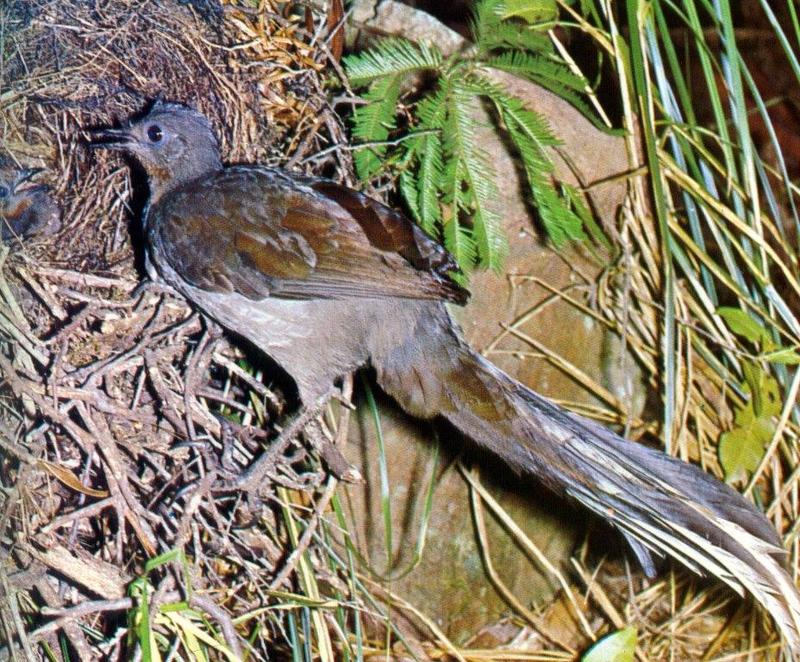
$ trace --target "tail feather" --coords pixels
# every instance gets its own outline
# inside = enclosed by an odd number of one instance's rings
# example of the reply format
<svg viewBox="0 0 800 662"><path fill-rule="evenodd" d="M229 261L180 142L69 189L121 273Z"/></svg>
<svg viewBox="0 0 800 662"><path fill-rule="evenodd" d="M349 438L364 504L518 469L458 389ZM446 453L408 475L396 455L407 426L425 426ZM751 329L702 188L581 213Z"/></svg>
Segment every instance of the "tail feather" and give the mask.
<svg viewBox="0 0 800 662"><path fill-rule="evenodd" d="M598 424L568 412L525 387L472 351L449 324L440 324L433 333L426 328L424 344L416 338L384 355L372 357L382 387L411 413L420 416L441 415L481 446L500 457L517 471L534 475L555 492L567 495L617 527L628 540L648 575L654 571L651 554L672 556L697 573L714 575L740 593L749 592L773 617L791 649L800 653L800 595L784 567L786 553L772 524L736 491L693 466L622 438Z"/></svg>

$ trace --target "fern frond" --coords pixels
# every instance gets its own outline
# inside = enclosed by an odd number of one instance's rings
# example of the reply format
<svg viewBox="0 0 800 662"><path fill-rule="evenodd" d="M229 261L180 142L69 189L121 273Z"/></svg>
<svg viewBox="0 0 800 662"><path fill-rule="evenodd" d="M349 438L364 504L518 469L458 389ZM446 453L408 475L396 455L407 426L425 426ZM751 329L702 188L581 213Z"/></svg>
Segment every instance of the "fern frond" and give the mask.
<svg viewBox="0 0 800 662"><path fill-rule="evenodd" d="M541 31L530 25L526 26L518 21L505 20L516 15L516 7L510 7L508 2L504 0L484 0L477 3L473 13L472 28L473 40L477 46L479 53L488 53L495 50L508 48L539 53L553 52L553 46L548 36ZM530 0L525 0L526 4L531 5ZM545 5L552 0L544 0Z"/></svg>
<svg viewBox="0 0 800 662"><path fill-rule="evenodd" d="M419 101L416 110L416 114L420 121L420 129L443 129L447 111L446 101L451 89L451 82L449 78L445 78L440 83L435 92L428 95Z"/></svg>
<svg viewBox="0 0 800 662"><path fill-rule="evenodd" d="M566 66L547 58L516 50L510 50L485 59L485 65L537 82L550 81L554 84L582 93L588 86L588 81L583 77L577 75Z"/></svg>
<svg viewBox="0 0 800 662"><path fill-rule="evenodd" d="M387 139L391 130L396 127L396 108L402 80L402 74L396 74L375 81L370 89L363 97L371 103L356 108L353 117L353 135L359 142L379 142ZM363 180L368 179L380 169L386 150L385 146L378 145L358 150L354 154L354 162L358 176Z"/></svg>
<svg viewBox="0 0 800 662"><path fill-rule="evenodd" d="M442 219L439 195L443 188L444 174L444 149L440 133L430 133L421 137L418 143L419 165L419 195L418 199L419 219L422 226L430 235L436 236L436 228ZM421 100L416 109L420 129L431 131L439 131L443 129L447 111L447 98L449 91L449 80L443 80L437 91Z"/></svg>
<svg viewBox="0 0 800 662"><path fill-rule="evenodd" d="M560 145L561 141L555 136L546 120L539 114L527 108L520 99L509 94L501 87L481 76L473 75L464 83L467 88L477 95L486 97L493 102L498 114L507 128L512 124L531 141L530 145L518 145L522 157L529 165L538 169L552 170L552 165L545 149Z"/></svg>
<svg viewBox="0 0 800 662"><path fill-rule="evenodd" d="M446 128L446 151L458 162L454 167L457 180L459 175L467 187L464 193L470 197L462 199L465 207L472 207L474 227L473 233L481 263L498 270L507 251L505 236L500 226L501 217L493 205L498 196L496 174L486 153L475 141L477 125L472 112L476 98L474 92L460 80L455 80L448 101Z"/></svg>
<svg viewBox="0 0 800 662"><path fill-rule="evenodd" d="M430 235L435 236L437 224L441 221L441 210L439 202L439 193L444 167L442 142L440 136L435 134L428 134L422 138L422 143L420 148L418 200L419 220L422 227Z"/></svg>
<svg viewBox="0 0 800 662"><path fill-rule="evenodd" d="M550 181L541 176L537 176L531 183L536 207L549 238L556 247L561 247L569 241L585 241L586 239L581 218L566 205Z"/></svg>
<svg viewBox="0 0 800 662"><path fill-rule="evenodd" d="M446 127L443 134L444 140L444 153L445 159L442 171L441 188L443 202L449 206L449 213L443 221L443 237L445 246L465 272L469 271L477 259L477 250L473 239L468 229L461 225L459 218L462 211L467 213L471 211L464 188L464 170L458 147L454 142L454 136ZM449 123L450 119L445 116L445 123ZM447 95L444 100L449 101Z"/></svg>
<svg viewBox="0 0 800 662"><path fill-rule="evenodd" d="M560 247L568 241L578 241L585 240L584 227L584 218L572 208L580 202L576 191L574 200L566 196L562 197L555 188L550 176L555 168L546 150L561 143L554 135L545 120L539 115L526 108L520 100L497 88L486 95L494 102L506 128L521 157L535 204L546 233L555 246Z"/></svg>
<svg viewBox="0 0 800 662"><path fill-rule="evenodd" d="M560 247L569 241L582 241L587 238L583 230L583 221L562 198L556 190L550 177L552 162L539 162L535 159L529 159L523 156L523 163L536 208L547 235L556 247ZM520 125L512 120L506 122L509 134L521 154L538 154L538 149L527 133L520 129Z"/></svg>
<svg viewBox="0 0 800 662"><path fill-rule="evenodd" d="M613 245L602 228L597 222L594 216L585 203L583 197L576 188L568 184L562 182L560 185L562 199L567 203L581 221L582 225L588 232L596 244L600 245L609 251L613 250Z"/></svg>
<svg viewBox="0 0 800 662"><path fill-rule="evenodd" d="M528 79L536 83L565 100L577 110L597 128L605 133L612 133L604 123L598 119L595 112L584 100L583 95L584 85L588 84L585 80L575 75L560 64L544 60L547 66L543 66L542 71L549 75L522 74L520 70L515 70L514 58L506 54L486 59L486 66L507 71ZM568 72L572 79L556 74L562 69ZM520 56L525 54L517 54L516 64L520 63ZM580 90L577 89L577 81L582 81ZM527 66L521 67L529 72L532 70Z"/></svg>
<svg viewBox="0 0 800 662"><path fill-rule="evenodd" d="M404 142L407 143L406 151L400 163L400 169L398 179L398 185L400 193L404 200L415 222L421 225L421 219L418 200L420 196L417 172L419 168L418 147L418 142L415 138Z"/></svg>
<svg viewBox="0 0 800 662"><path fill-rule="evenodd" d="M480 26L477 20L472 29L476 45L480 53L486 53L501 49L515 49L540 53L548 53L554 51L553 46L547 35L532 28L506 21L500 21Z"/></svg>
<svg viewBox="0 0 800 662"><path fill-rule="evenodd" d="M546 150L561 143L540 115L526 108L521 100L509 94L492 82L480 76L471 76L467 83L469 89L474 93L486 97L492 101L521 157L534 201L547 234L556 246L560 246L570 240L585 240L582 219L559 194L550 178L554 166Z"/></svg>
<svg viewBox="0 0 800 662"><path fill-rule="evenodd" d="M469 273L476 260L477 253L475 243L468 229L459 223L458 214L454 214L444 223L443 230L444 245L465 273Z"/></svg>
<svg viewBox="0 0 800 662"><path fill-rule="evenodd" d="M437 69L441 66L443 58L440 50L434 46L423 43L418 44L402 39L385 39L380 41L373 47L361 53L344 57L345 69L352 84L356 86L366 84L372 80L386 76L406 75L412 72L428 69Z"/></svg>
<svg viewBox="0 0 800 662"><path fill-rule="evenodd" d="M501 19L520 18L529 24L533 24L554 21L558 16L558 6L554 0L504 0L499 9Z"/></svg>
<svg viewBox="0 0 800 662"><path fill-rule="evenodd" d="M473 11L473 20L475 25L478 30L482 28L499 22L504 0L478 0L475 4Z"/></svg>

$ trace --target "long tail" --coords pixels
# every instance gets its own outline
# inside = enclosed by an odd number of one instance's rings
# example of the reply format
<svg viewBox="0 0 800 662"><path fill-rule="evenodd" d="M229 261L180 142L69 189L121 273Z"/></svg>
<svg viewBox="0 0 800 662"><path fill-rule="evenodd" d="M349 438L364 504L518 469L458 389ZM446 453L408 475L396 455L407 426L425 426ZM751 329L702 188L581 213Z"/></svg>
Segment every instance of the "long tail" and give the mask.
<svg viewBox="0 0 800 662"><path fill-rule="evenodd" d="M655 573L651 554L672 556L697 573L714 575L742 595L747 590L772 615L791 649L800 653L800 595L784 567L785 553L773 525L737 492L696 467L625 439L596 423L562 409L509 377L466 345L443 308L430 308L415 320L416 327L405 343L372 354L380 385L411 414L423 417L442 416L480 445L498 456L519 472L533 474L556 493L568 495L617 527L625 536L648 575Z"/></svg>

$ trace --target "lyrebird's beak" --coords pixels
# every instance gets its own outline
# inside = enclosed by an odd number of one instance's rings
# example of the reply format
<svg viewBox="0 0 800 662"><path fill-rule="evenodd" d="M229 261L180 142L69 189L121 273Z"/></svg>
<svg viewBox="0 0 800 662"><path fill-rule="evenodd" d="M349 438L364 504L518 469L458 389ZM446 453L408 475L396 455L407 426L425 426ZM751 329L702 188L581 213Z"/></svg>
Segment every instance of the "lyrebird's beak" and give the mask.
<svg viewBox="0 0 800 662"><path fill-rule="evenodd" d="M133 136L125 129L103 129L90 132L90 140L89 145L93 148L99 148L123 150L129 150L135 143Z"/></svg>
<svg viewBox="0 0 800 662"><path fill-rule="evenodd" d="M17 182L20 183L28 181L41 172L43 172L45 168L27 168L20 171L20 174L17 179Z"/></svg>
<svg viewBox="0 0 800 662"><path fill-rule="evenodd" d="M14 193L18 193L22 191L31 191L44 187L31 183L29 183L32 178L45 170L42 168L24 168L19 171L16 177L13 187Z"/></svg>

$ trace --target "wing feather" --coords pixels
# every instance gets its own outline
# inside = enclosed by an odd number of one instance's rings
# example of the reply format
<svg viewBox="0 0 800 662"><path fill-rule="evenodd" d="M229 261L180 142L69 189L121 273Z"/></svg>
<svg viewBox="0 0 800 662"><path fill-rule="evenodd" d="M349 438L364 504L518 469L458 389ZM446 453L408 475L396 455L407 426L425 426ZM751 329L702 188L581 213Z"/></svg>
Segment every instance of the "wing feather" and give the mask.
<svg viewBox="0 0 800 662"><path fill-rule="evenodd" d="M255 301L269 296L295 299L393 297L419 299L436 299L465 303L468 293L448 276L457 267L447 252L401 214L366 196L326 180L303 178L263 167L237 165L169 193L156 204L148 218L150 239L177 274L190 284L211 291L235 291Z"/></svg>

